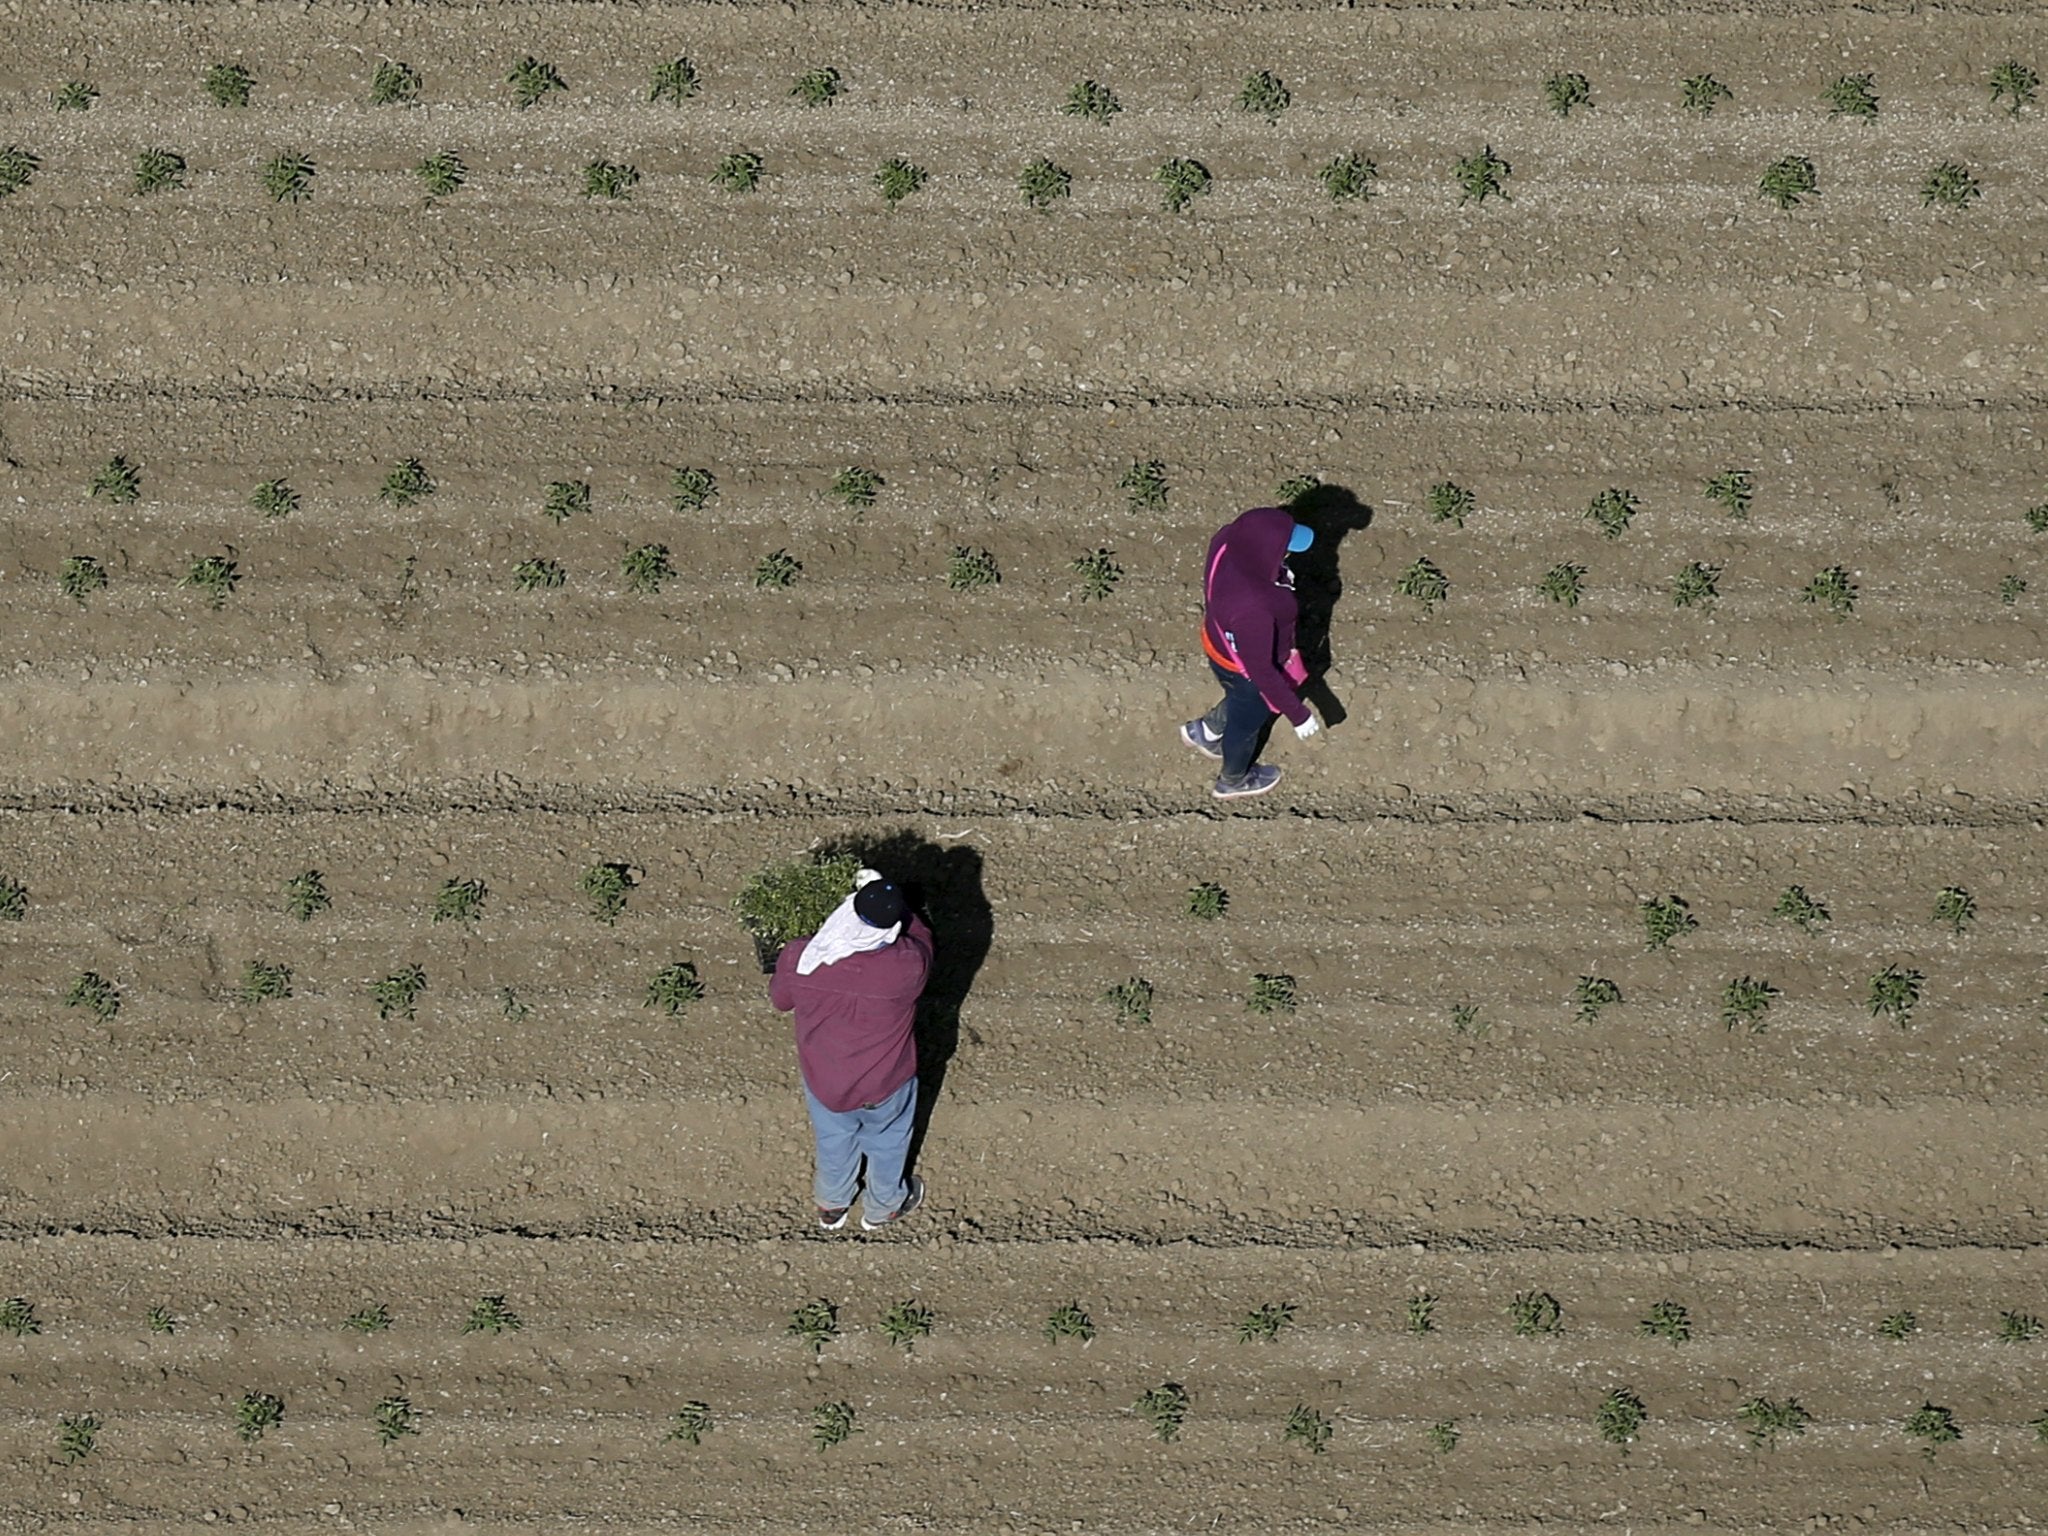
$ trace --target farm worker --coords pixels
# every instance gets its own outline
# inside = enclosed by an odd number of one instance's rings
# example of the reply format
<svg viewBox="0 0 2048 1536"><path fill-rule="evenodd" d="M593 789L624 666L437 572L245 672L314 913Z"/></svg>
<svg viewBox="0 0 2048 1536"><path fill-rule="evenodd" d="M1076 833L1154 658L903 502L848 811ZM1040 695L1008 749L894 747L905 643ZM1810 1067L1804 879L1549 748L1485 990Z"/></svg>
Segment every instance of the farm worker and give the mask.
<svg viewBox="0 0 2048 1536"><path fill-rule="evenodd" d="M897 886L869 868L856 876L856 889L832 912L814 935L787 943L778 954L770 986L773 1007L793 1014L798 1059L816 1144L814 1196L820 1228L836 1231L845 1224L866 1168L862 1229L878 1231L917 1210L925 1195L923 1180L905 1173L916 1108L917 1063L912 1021L932 963L933 935Z"/></svg>
<svg viewBox="0 0 2048 1536"><path fill-rule="evenodd" d="M1295 643L1298 607L1287 556L1310 548L1314 530L1295 521L1287 509L1267 507L1247 511L1221 529L1210 542L1204 565L1204 621L1201 640L1211 669L1223 687L1223 699L1203 717L1180 726L1183 742L1222 766L1212 792L1218 800L1257 795L1271 790L1282 776L1279 768L1254 762L1259 737L1276 713L1287 717L1298 739L1312 738L1322 727L1299 693L1308 676Z"/></svg>

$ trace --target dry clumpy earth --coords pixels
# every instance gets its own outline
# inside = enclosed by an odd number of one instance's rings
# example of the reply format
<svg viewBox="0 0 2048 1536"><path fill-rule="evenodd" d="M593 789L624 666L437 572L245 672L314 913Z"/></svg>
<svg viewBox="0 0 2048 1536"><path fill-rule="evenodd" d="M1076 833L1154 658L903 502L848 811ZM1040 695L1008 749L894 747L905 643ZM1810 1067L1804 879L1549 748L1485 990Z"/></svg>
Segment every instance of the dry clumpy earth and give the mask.
<svg viewBox="0 0 2048 1536"><path fill-rule="evenodd" d="M100 6L0 0L0 147L24 151L0 216L0 1268L0 1424L0 1528L833 1530L2010 1531L2035 1522L2048 1463L2044 1157L2043 609L2048 593L2048 228L2047 119L1988 90L2004 60L2048 68L2048 25L2029 4L1059 5ZM849 838L925 889L944 953L925 1018L928 1210L885 1237L812 1233L795 1065L729 901L762 863ZM1226 810L1173 728L1211 702L1194 637L1200 552L1214 526L1308 474L1320 542L1302 564L1330 731L1274 745L1279 791ZM1781 214L1756 184L1784 156L1812 161L1818 195ZM1165 211L1153 171L1185 156L1214 178L1184 214ZM1452 164L1491 146L1509 196L1461 204ZM1332 203L1317 172L1349 152L1377 167L1370 199ZM1132 1404L1166 1382L1188 1393L1186 1423L1163 1444ZM606 862L632 879L615 923L597 922L578 882ZM313 161L305 201L272 202L258 174L279 153ZM1034 212L1016 178L1040 156L1071 173L1071 195ZM1761 1450L1741 1410L1758 1397L1811 1417ZM840 1329L816 1354L787 1332L793 1308L827 1299ZM1829 116L1828 82L1868 71L1878 115ZM504 76L530 54L564 85L521 111ZM247 66L249 105L215 107L198 82L218 62ZM181 155L183 186L131 191L138 151ZM955 547L990 551L1000 583L949 589ZM380 59L417 73L416 103L370 104ZM1058 111L1084 78L1123 103L1105 124ZM672 1017L647 988L673 962L704 990ZM1706 117L1679 106L1680 81L1709 72L1733 92ZM899 1302L929 1307L933 1331L898 1348L881 1320ZM1922 198L1944 160L1982 189L1953 210ZM898 155L929 174L892 209L873 176ZM1595 1419L1617 1388L1647 1412L1621 1445ZM447 150L467 181L429 200L412 168ZM1255 70L1290 93L1273 121L1236 105ZM697 94L650 102L650 71L683 55ZM473 919L431 920L444 882L483 884ZM1070 562L1101 549L1122 579L1088 601ZM1554 1297L1558 1331L1519 1337L1509 1304ZM425 990L380 1018L371 986L417 967ZM634 167L629 197L585 196L592 160ZM502 1295L520 1329L464 1332L477 1298ZM378 491L411 458L436 489L403 506ZM282 1422L239 1440L244 1394L277 1396ZM312 869L332 903L299 921L284 885ZM234 564L217 608L186 578L208 554ZM1591 102L1554 116L1541 81L1578 72ZM134 500L87 494L117 454L138 474ZM1250 1010L1255 976L1293 978L1294 1009ZM1745 517L1702 494L1726 470L1751 476ZM1636 505L1613 539L1585 514L1611 488ZM420 1430L381 1445L372 1408L396 1398ZM844 1401L854 1433L820 1453L815 1410ZM636 591L622 557L653 544L671 572ZM709 179L737 151L761 157L751 194ZM1165 497L1135 505L1119 478L1157 460ZM806 109L791 82L826 66L841 94ZM828 494L848 468L880 476L871 506ZM1944 1407L1962 1437L1916 1441L1903 1424ZM1238 1337L1264 1304L1295 1309L1270 1342ZM288 972L287 996L248 1000L251 963ZM678 508L671 476L697 466L717 495ZM1441 481L1472 492L1463 524L1431 515ZM1557 566L1583 568L1575 606L1537 590ZM1657 1302L1684 1308L1683 1341L1642 1331ZM551 482L591 487L563 522L543 512ZM1653 947L1643 905L1674 898L1677 931ZM753 583L776 550L802 567L785 591ZM710 1415L699 1445L666 1437L687 1403ZM297 502L272 520L250 493L281 478ZM1716 590L1682 607L1673 580L1697 564ZM1186 910L1199 881L1229 894L1213 921ZM1839 566L1846 613L1804 594ZM1046 1337L1071 1303L1094 1337Z"/></svg>

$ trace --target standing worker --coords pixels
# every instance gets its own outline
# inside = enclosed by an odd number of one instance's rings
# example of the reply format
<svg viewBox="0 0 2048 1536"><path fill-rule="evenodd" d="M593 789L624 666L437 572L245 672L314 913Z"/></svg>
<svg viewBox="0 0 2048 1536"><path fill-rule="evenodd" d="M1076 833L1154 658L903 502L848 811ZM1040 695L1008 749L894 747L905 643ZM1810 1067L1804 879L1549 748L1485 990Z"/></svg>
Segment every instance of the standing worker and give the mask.
<svg viewBox="0 0 2048 1536"><path fill-rule="evenodd" d="M1211 541L1204 566L1204 621L1201 640L1212 671L1223 686L1223 699L1202 718L1182 725L1179 733L1188 746L1223 765L1211 793L1220 800L1269 792L1282 777L1279 768L1254 762L1260 735L1276 713L1285 716L1303 741L1322 728L1299 691L1308 674L1295 644L1298 606L1287 556L1310 548L1314 530L1295 521L1288 509L1267 507L1247 511L1219 531Z"/></svg>
<svg viewBox="0 0 2048 1536"><path fill-rule="evenodd" d="M934 940L927 924L912 911L900 889L873 870L862 869L855 888L810 938L793 940L779 952L770 986L770 1002L779 1011L792 1012L800 1070L816 1139L814 1197L820 1228L836 1231L845 1224L865 1174L864 1231L888 1227L917 1209L924 1197L924 1181L905 1172L915 1117L918 1078L913 1016L931 967Z"/></svg>

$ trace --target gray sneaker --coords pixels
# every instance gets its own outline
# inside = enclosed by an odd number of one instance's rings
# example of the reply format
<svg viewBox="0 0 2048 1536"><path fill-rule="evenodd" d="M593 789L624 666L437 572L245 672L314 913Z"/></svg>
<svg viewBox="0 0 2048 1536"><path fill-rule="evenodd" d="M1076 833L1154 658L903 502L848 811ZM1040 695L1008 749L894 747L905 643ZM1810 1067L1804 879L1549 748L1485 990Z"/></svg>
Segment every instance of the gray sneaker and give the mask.
<svg viewBox="0 0 2048 1536"><path fill-rule="evenodd" d="M1182 724L1179 735L1186 745L1212 760L1221 760L1223 755L1220 744L1221 737L1210 736L1204 718Z"/></svg>
<svg viewBox="0 0 2048 1536"><path fill-rule="evenodd" d="M919 1208L925 1196L925 1185L923 1179L913 1176L907 1179L907 1193L902 1203L894 1210L872 1219L864 1214L861 1220L862 1230L875 1231L896 1223Z"/></svg>
<svg viewBox="0 0 2048 1536"><path fill-rule="evenodd" d="M1242 779L1233 781L1219 776L1212 790L1213 798L1223 800L1260 795L1273 789L1282 777L1281 769L1270 765L1254 764Z"/></svg>

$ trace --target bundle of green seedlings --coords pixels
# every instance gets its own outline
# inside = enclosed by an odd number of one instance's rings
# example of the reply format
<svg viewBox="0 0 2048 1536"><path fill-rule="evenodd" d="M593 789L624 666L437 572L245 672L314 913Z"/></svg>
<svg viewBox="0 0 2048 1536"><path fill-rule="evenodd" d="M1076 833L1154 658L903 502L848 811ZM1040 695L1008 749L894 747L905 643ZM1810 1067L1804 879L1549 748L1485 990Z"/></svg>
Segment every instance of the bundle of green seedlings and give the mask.
<svg viewBox="0 0 2048 1536"><path fill-rule="evenodd" d="M651 102L666 101L675 106L679 106L698 94L701 88L699 71L688 57L678 57L656 66L651 73L647 100Z"/></svg>
<svg viewBox="0 0 2048 1536"><path fill-rule="evenodd" d="M410 1020L416 1018L416 1002L428 983L423 967L411 965L370 983L368 991L380 1020L387 1020L395 1016Z"/></svg>
<svg viewBox="0 0 2048 1536"><path fill-rule="evenodd" d="M566 83L551 63L543 62L528 54L516 62L506 76L506 83L512 87L515 105L522 110L531 108L553 92L567 90Z"/></svg>
<svg viewBox="0 0 2048 1536"><path fill-rule="evenodd" d="M1114 91L1091 78L1073 85L1059 110L1065 115L1081 117L1098 124L1104 124L1123 110L1120 100Z"/></svg>
<svg viewBox="0 0 2048 1536"><path fill-rule="evenodd" d="M52 93L52 104L56 111L88 111L98 98L99 92L87 82L79 80L68 80L59 85Z"/></svg>
<svg viewBox="0 0 2048 1536"><path fill-rule="evenodd" d="M421 160L414 168L414 174L421 183L427 197L431 201L450 196L466 183L468 172L465 162L453 151L444 149Z"/></svg>
<svg viewBox="0 0 2048 1536"><path fill-rule="evenodd" d="M1083 601L1106 599L1116 588L1123 575L1123 569L1115 560L1113 552L1104 546L1078 557L1071 562L1069 568L1079 579L1080 594Z"/></svg>
<svg viewBox="0 0 2048 1536"><path fill-rule="evenodd" d="M244 108L248 107L255 79L251 71L239 63L214 63L201 78L201 91L218 106Z"/></svg>
<svg viewBox="0 0 2048 1536"><path fill-rule="evenodd" d="M1170 1443L1177 1438L1186 1420L1190 1401L1186 1388L1179 1383L1167 1382L1143 1392L1133 1405L1133 1411L1150 1424L1153 1433L1160 1441Z"/></svg>
<svg viewBox="0 0 2048 1536"><path fill-rule="evenodd" d="M283 1420L284 1404L281 1398L271 1393L247 1392L235 1403L234 1414L236 1435L246 1443L256 1443L270 1430L277 1427Z"/></svg>
<svg viewBox="0 0 2048 1536"><path fill-rule="evenodd" d="M281 151L268 160L259 170L258 179L265 193L275 202L295 204L309 200L316 167L311 157L297 151Z"/></svg>
<svg viewBox="0 0 2048 1536"><path fill-rule="evenodd" d="M1616 1387L1603 1394L1594 1411L1594 1425L1601 1439L1620 1448L1624 1455L1639 1435L1648 1415L1643 1400L1629 1387Z"/></svg>
<svg viewBox="0 0 2048 1536"><path fill-rule="evenodd" d="M1027 163L1019 173L1017 186L1026 204L1041 211L1048 209L1053 202L1071 196L1072 174L1048 158L1041 157Z"/></svg>
<svg viewBox="0 0 2048 1536"><path fill-rule="evenodd" d="M785 1333L796 1338L816 1356L822 1354L825 1345L838 1337L836 1305L821 1298L800 1305L793 1311Z"/></svg>
<svg viewBox="0 0 2048 1536"><path fill-rule="evenodd" d="M133 195L142 196L161 191L182 188L188 164L182 155L165 148L158 147L138 151L133 164L130 190Z"/></svg>
<svg viewBox="0 0 2048 1536"><path fill-rule="evenodd" d="M1049 1342L1067 1338L1077 1338L1085 1344L1094 1338L1096 1330L1090 1315L1075 1301L1056 1306L1049 1314L1041 1332Z"/></svg>
<svg viewBox="0 0 2048 1536"><path fill-rule="evenodd" d="M1587 567L1569 562L1560 562L1544 574L1537 584L1536 591L1549 602L1574 609L1578 606L1583 593Z"/></svg>
<svg viewBox="0 0 2048 1536"><path fill-rule="evenodd" d="M10 144L0 148L0 197L5 197L22 191L28 187L41 165L40 157L18 144Z"/></svg>
<svg viewBox="0 0 2048 1536"><path fill-rule="evenodd" d="M1261 70L1248 75L1242 85L1236 104L1240 111L1264 117L1270 123L1274 123L1291 102L1291 94L1281 79L1269 71Z"/></svg>
<svg viewBox="0 0 2048 1536"><path fill-rule="evenodd" d="M422 84L419 72L408 64L383 58L376 66L372 76L369 98L372 105L409 105L418 101Z"/></svg>
<svg viewBox="0 0 2048 1536"><path fill-rule="evenodd" d="M82 1007L102 1023L110 1022L120 1013L122 994L117 986L93 970L85 970L75 977L65 992L63 1000L67 1007Z"/></svg>
<svg viewBox="0 0 2048 1536"><path fill-rule="evenodd" d="M1680 102L1682 107L1701 116L1709 116L1720 103L1734 98L1732 90L1712 75L1703 73L1686 78L1680 85Z"/></svg>
<svg viewBox="0 0 2048 1536"><path fill-rule="evenodd" d="M806 108L830 105L842 92L841 76L835 68L823 67L809 70L797 78L789 94Z"/></svg>
<svg viewBox="0 0 2048 1536"><path fill-rule="evenodd" d="M1155 459L1135 461L1125 470L1116 483L1125 496L1127 509L1133 513L1156 511L1166 507L1168 496L1168 483L1164 463Z"/></svg>
<svg viewBox="0 0 2048 1536"><path fill-rule="evenodd" d="M921 1302L906 1300L892 1305L881 1314L878 1327L888 1341L908 1351L920 1339L929 1337L934 1329L936 1317L932 1308Z"/></svg>
<svg viewBox="0 0 2048 1536"><path fill-rule="evenodd" d="M821 1453L843 1443L858 1431L856 1411L850 1403L842 1400L820 1404L814 1409L812 1435L815 1446Z"/></svg>
<svg viewBox="0 0 2048 1536"><path fill-rule="evenodd" d="M970 590L997 585L1001 579L996 559L991 551L980 547L956 546L949 558L947 570L947 586L953 590Z"/></svg>
<svg viewBox="0 0 2048 1536"><path fill-rule="evenodd" d="M904 199L922 188L929 178L926 169L901 156L896 156L882 162L875 173L874 182L886 204L892 208Z"/></svg>
<svg viewBox="0 0 2048 1536"><path fill-rule="evenodd" d="M484 1333L495 1335L523 1330L523 1319L509 1306L506 1296L498 1293L488 1293L481 1296L474 1302L462 1328L463 1334Z"/></svg>
<svg viewBox="0 0 2048 1536"><path fill-rule="evenodd" d="M714 185L732 193L750 193L758 189L764 172L764 158L758 153L742 150L728 153L720 159L710 178Z"/></svg>
<svg viewBox="0 0 2048 1536"><path fill-rule="evenodd" d="M1118 1026L1128 1028L1150 1025L1154 992L1153 984L1145 978L1134 976L1107 989L1102 998L1113 1006Z"/></svg>
<svg viewBox="0 0 2048 1536"><path fill-rule="evenodd" d="M708 1404L701 1401L689 1401L670 1416L670 1427L665 1438L669 1441L680 1441L693 1447L698 1446L705 1435L713 1430L715 1422Z"/></svg>
<svg viewBox="0 0 2048 1536"><path fill-rule="evenodd" d="M1154 173L1153 179L1161 187L1162 205L1166 211L1178 214L1186 211L1197 197L1209 195L1213 178L1206 166L1195 160L1184 157L1173 157L1162 163Z"/></svg>
<svg viewBox="0 0 2048 1536"><path fill-rule="evenodd" d="M792 585L803 568L801 563L785 549L778 549L761 557L752 573L752 584L756 589L786 590Z"/></svg>
<svg viewBox="0 0 2048 1536"><path fill-rule="evenodd" d="M694 963L679 961L663 966L648 981L643 1007L660 1010L670 1017L678 1017L689 1005L703 998L705 989Z"/></svg>
<svg viewBox="0 0 2048 1536"><path fill-rule="evenodd" d="M1330 1418L1304 1405L1296 1405L1283 1425L1282 1443L1300 1444L1312 1454L1324 1454L1334 1433L1334 1424Z"/></svg>
<svg viewBox="0 0 2048 1536"><path fill-rule="evenodd" d="M1268 1302L1252 1309L1242 1316L1237 1325L1238 1342L1272 1342L1293 1320L1297 1307L1292 1302Z"/></svg>
<svg viewBox="0 0 2048 1536"><path fill-rule="evenodd" d="M639 882L633 867L621 862L603 862L587 867L579 881L579 888L588 903L592 916L603 925L613 926L624 911L628 894Z"/></svg>
<svg viewBox="0 0 2048 1536"><path fill-rule="evenodd" d="M602 197L615 200L627 199L641 178L637 168L629 164L613 162L600 157L587 162L583 170L583 192L586 198Z"/></svg>
<svg viewBox="0 0 2048 1536"><path fill-rule="evenodd" d="M70 556L65 559L59 570L58 579L59 590L84 608L88 595L107 589L109 578L103 563L94 556Z"/></svg>
<svg viewBox="0 0 2048 1536"><path fill-rule="evenodd" d="M837 471L829 489L829 495L842 505L857 512L863 512L874 505L880 488L885 484L883 477L870 467L850 466Z"/></svg>
<svg viewBox="0 0 2048 1536"><path fill-rule="evenodd" d="M1591 105L1590 88L1586 75L1574 72L1553 74L1542 82L1542 93L1546 105L1553 114L1561 118L1568 117L1573 108Z"/></svg>
<svg viewBox="0 0 2048 1536"><path fill-rule="evenodd" d="M1460 188L1460 204L1470 201L1482 204L1490 197L1499 196L1503 201L1512 199L1505 182L1512 173L1511 164L1495 154L1491 146L1487 144L1480 152L1462 157L1452 164L1452 177Z"/></svg>
<svg viewBox="0 0 2048 1536"><path fill-rule="evenodd" d="M1333 203L1370 200L1380 173L1376 162L1357 152L1339 154L1325 164L1317 174L1325 193Z"/></svg>
<svg viewBox="0 0 2048 1536"><path fill-rule="evenodd" d="M93 498L106 500L118 505L131 504L139 500L141 493L141 479L138 467L121 455L115 455L95 472L88 486L89 493Z"/></svg>

